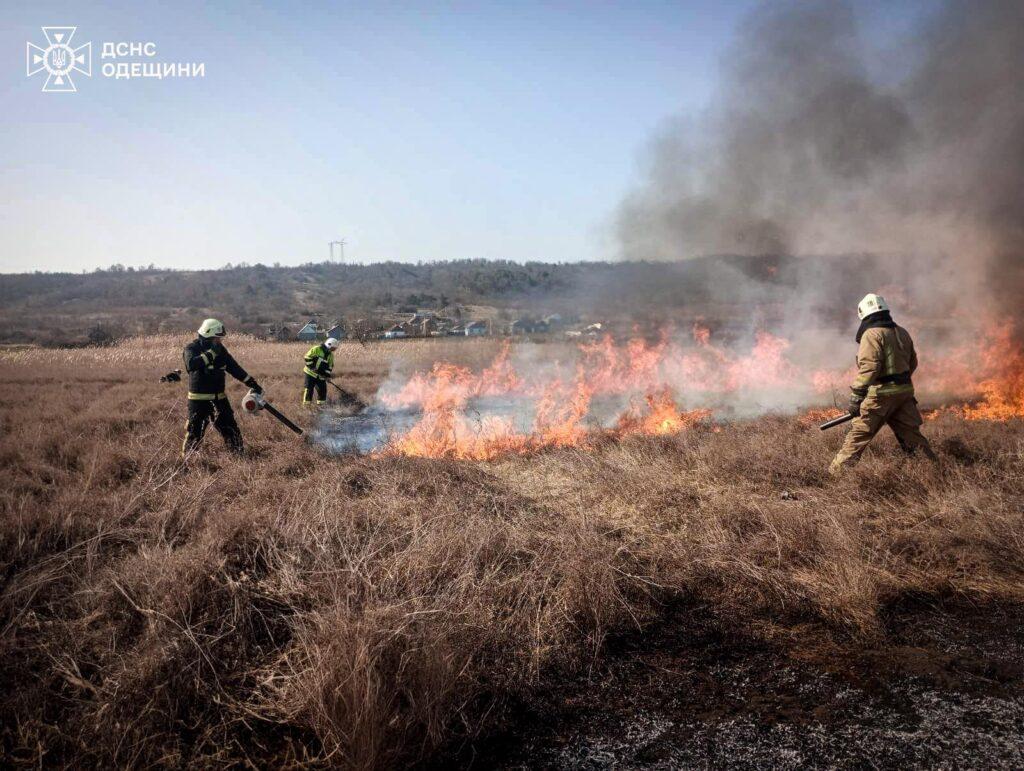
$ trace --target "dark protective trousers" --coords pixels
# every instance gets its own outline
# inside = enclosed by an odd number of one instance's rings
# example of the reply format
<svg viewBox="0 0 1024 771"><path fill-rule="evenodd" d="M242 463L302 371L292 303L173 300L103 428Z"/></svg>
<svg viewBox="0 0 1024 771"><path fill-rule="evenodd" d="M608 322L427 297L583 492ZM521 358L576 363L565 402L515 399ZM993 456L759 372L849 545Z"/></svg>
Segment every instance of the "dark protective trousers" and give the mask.
<svg viewBox="0 0 1024 771"><path fill-rule="evenodd" d="M311 376L306 373L302 397L302 401L303 405L316 404L326 401L327 384L325 380Z"/></svg>
<svg viewBox="0 0 1024 771"><path fill-rule="evenodd" d="M211 400L188 400L188 419L186 423L186 434L182 449L183 456L197 448L202 441L208 422L212 420L214 426L221 435L229 450L240 453L244 447L240 430L236 422L230 402L226 397Z"/></svg>

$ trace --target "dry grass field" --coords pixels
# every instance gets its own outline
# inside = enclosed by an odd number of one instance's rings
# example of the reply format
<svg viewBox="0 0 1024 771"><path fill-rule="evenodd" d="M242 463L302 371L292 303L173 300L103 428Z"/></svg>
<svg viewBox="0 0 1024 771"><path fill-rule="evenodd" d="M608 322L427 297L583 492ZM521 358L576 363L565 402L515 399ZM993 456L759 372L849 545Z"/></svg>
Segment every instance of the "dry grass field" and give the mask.
<svg viewBox="0 0 1024 771"><path fill-rule="evenodd" d="M799 418L769 417L714 430L700 425L671 436L630 438L479 463L403 458L325 456L264 416L238 416L248 446L244 458L232 457L211 430L200 457L184 468L178 458L185 412L184 386L157 382L160 374L178 365L182 338L135 339L109 349L0 351L0 571L0 721L5 765L78 767L219 765L380 767L429 761L501 726L510 700L589 667L605 653L608 635L648 629L678 602L699 602L723 625L764 636L814 625L834 638L868 646L881 635L885 609L910 599L1016 607L1024 601L1024 425L940 418L925 426L941 458L938 464L899 455L890 434L875 442L860 465L837 481L825 474L842 432L823 433ZM447 358L478 364L494 356L490 343L422 342L343 347L336 370L341 382L368 399L397 351L412 364ZM234 340L228 346L288 415L308 424L298 405L298 362L306 346ZM235 403L244 389L230 385Z"/></svg>

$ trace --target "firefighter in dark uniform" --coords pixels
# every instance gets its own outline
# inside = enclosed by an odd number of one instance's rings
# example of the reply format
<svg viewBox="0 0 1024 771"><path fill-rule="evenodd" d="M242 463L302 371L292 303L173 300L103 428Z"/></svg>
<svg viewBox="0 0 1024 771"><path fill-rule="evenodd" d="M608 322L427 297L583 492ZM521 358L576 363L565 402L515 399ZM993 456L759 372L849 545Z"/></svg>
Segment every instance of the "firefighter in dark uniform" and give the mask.
<svg viewBox="0 0 1024 771"><path fill-rule="evenodd" d="M313 347L307 352L304 358L304 371L305 378L302 399L303 406L318 405L326 400L327 379L333 377L333 370L334 362L333 351L338 347L339 341L332 337Z"/></svg>
<svg viewBox="0 0 1024 771"><path fill-rule="evenodd" d="M198 330L198 337L184 348L183 357L189 384L186 434L182 449L183 456L197 448L202 440L207 424L211 420L230 450L240 454L243 448L242 436L225 392L225 372L256 392L262 394L262 388L235 360L220 341L226 333L223 323L215 319L206 319Z"/></svg>

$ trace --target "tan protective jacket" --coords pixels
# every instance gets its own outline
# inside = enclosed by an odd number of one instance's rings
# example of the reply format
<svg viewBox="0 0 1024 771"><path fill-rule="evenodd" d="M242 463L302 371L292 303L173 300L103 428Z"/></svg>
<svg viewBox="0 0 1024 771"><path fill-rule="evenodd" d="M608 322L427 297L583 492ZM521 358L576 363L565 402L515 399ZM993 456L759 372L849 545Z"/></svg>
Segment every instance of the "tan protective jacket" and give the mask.
<svg viewBox="0 0 1024 771"><path fill-rule="evenodd" d="M852 391L861 396L866 395L869 391L881 396L902 393L913 393L913 386L909 381L909 377L916 370L918 363L912 339L907 331L897 325L895 328L875 327L865 330L862 335L857 356L857 365L858 373L851 386ZM899 375L905 375L904 382L886 382Z"/></svg>

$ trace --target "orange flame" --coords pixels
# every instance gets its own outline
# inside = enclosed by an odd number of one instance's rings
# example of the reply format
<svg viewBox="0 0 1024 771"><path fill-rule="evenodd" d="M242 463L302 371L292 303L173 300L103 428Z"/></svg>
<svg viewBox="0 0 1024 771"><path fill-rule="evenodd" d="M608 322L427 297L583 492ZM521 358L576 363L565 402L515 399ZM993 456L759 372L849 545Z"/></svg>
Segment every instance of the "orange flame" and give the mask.
<svg viewBox="0 0 1024 771"><path fill-rule="evenodd" d="M646 411L635 407L620 417L616 428L623 434L635 433L657 435L673 434L711 417L711 410L701 409L685 412L679 408L669 388L665 387L645 395Z"/></svg>
<svg viewBox="0 0 1024 771"><path fill-rule="evenodd" d="M1004 322L990 328L984 335L982 344L976 348L958 348L944 361L943 374L935 377L936 385L943 390L967 392L975 395L965 403L945 406L926 414L926 418L933 419L943 414L951 414L967 420L982 420L1003 421L1024 416L1024 352L1014 338L1012 322Z"/></svg>
<svg viewBox="0 0 1024 771"><path fill-rule="evenodd" d="M840 409L820 409L820 394L847 387L852 371L806 370L788 359L789 340L764 332L757 333L753 348L745 354L713 345L709 329L694 324L691 345L672 341L666 333L653 343L639 337L618 345L610 336L580 346L574 369L552 364L537 371L519 371L513 362L511 345L507 341L492 363L480 372L442 362L409 378L398 390L379 395L387 408L420 407L423 416L409 431L394 437L382 452L392 454L484 460L556 447L585 446L599 436L672 435L709 420L722 405L766 393L791 392L802 395L808 406L819 404L799 418L800 425L811 426L841 414ZM956 394L960 401L927 414L931 418L948 413L970 420L1003 420L1024 416L1024 353L1014 339L1012 325L1003 323L986 334L983 345L953 349L944 357L930 357L915 378L924 394ZM506 397L529 406L530 416L475 415L470 401L482 397ZM612 414L598 419L600 400L613 402ZM699 404L684 410L681 401Z"/></svg>

